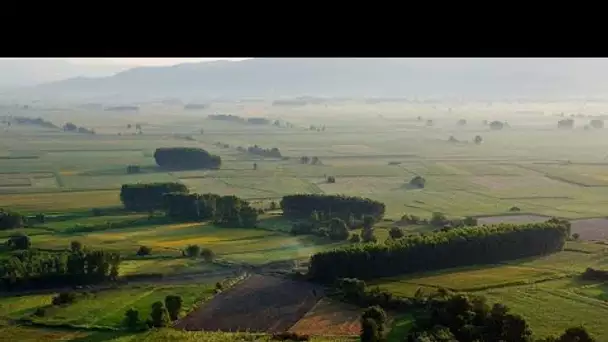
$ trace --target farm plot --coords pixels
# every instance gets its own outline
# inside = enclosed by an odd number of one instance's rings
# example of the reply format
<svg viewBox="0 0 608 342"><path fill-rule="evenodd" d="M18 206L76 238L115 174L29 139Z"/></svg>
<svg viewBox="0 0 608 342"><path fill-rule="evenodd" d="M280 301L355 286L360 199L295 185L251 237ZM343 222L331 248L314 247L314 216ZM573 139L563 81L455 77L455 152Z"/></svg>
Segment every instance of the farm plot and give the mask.
<svg viewBox="0 0 608 342"><path fill-rule="evenodd" d="M580 284L574 284L568 285L569 279L538 284L477 292L487 298L489 303L499 302L508 306L512 312L523 316L529 324L536 337L540 338L548 336L561 334L567 328L581 325L594 334L598 341L608 340L608 330L604 318L608 313L608 304L604 301L576 293Z"/></svg>
<svg viewBox="0 0 608 342"><path fill-rule="evenodd" d="M276 193L261 189L256 189L248 187L243 188L238 185L233 185L222 179L217 178L194 178L182 179L181 182L189 188L191 192L202 193L214 193L220 195L235 195L242 198L265 198L280 197Z"/></svg>
<svg viewBox="0 0 608 342"><path fill-rule="evenodd" d="M300 193L317 193L322 192L317 185L303 179L292 177L269 177L267 178L253 178L249 179L245 178L229 178L217 179L220 181L225 183L230 186L245 190L249 189L268 193L277 196L282 196L287 194Z"/></svg>
<svg viewBox="0 0 608 342"><path fill-rule="evenodd" d="M313 293L314 285L310 283L300 282L269 276L253 275L246 280L225 292L219 294L200 308L178 322L175 327L186 330L233 331L268 332L273 333L286 331L305 315L316 303L318 299ZM317 289L320 295L321 289Z"/></svg>
<svg viewBox="0 0 608 342"><path fill-rule="evenodd" d="M383 289L396 293L401 293L405 291L399 289L403 283L406 291L410 292L413 286L444 288L454 291L473 291L481 289L503 287L512 285L539 281L563 276L564 275L555 271L516 266L496 266L492 267L470 268L458 271L448 270L415 277L411 276L400 278L388 278L373 283Z"/></svg>
<svg viewBox="0 0 608 342"><path fill-rule="evenodd" d="M565 182L583 186L597 187L608 186L608 164L604 165L571 164L566 165L560 164L531 164L523 166L525 167L547 175L548 177Z"/></svg>
<svg viewBox="0 0 608 342"><path fill-rule="evenodd" d="M604 218L590 218L592 219L587 219L571 220L571 232L579 235L581 240L604 240L608 239L608 219Z"/></svg>
<svg viewBox="0 0 608 342"><path fill-rule="evenodd" d="M529 223L544 222L551 218L550 217L537 215L503 215L499 216L478 217L478 224L498 224L502 223L517 224L524 224Z"/></svg>
<svg viewBox="0 0 608 342"><path fill-rule="evenodd" d="M363 196L370 196L376 194L380 194L395 190L400 190L405 189L406 184L409 180L404 177L352 177L342 178L336 177L336 183L328 183L325 181L321 181L317 182L317 186L325 193L338 194L343 194Z"/></svg>
<svg viewBox="0 0 608 342"><path fill-rule="evenodd" d="M494 163L494 164L486 162L451 162L449 163L445 163L455 168L461 170L471 175L480 176L519 176L538 175L536 172L524 169L516 165L504 163Z"/></svg>
<svg viewBox="0 0 608 342"><path fill-rule="evenodd" d="M0 198L0 207L6 207L28 213L49 212L63 212L101 207L106 207L120 205L119 193L115 190L109 191L68 192L20 194L3 194Z"/></svg>
<svg viewBox="0 0 608 342"><path fill-rule="evenodd" d="M361 310L354 306L331 301L324 297L301 319L293 326L288 331L303 335L328 335L355 336L360 334L361 328L360 320L361 314Z"/></svg>
<svg viewBox="0 0 608 342"><path fill-rule="evenodd" d="M86 341L90 333L83 331L65 331L54 329L49 329L31 328L19 326L0 326L0 334L4 341L34 342L67 341Z"/></svg>
<svg viewBox="0 0 608 342"><path fill-rule="evenodd" d="M50 324L68 324L78 326L120 327L124 318L124 314L127 309L133 308L139 311L141 317L148 317L151 311L151 304L157 301L163 301L167 295L179 294L183 300L183 307L187 310L195 304L210 298L213 293L213 284L197 284L195 285L182 285L133 287L114 290L107 290L81 295L73 305L58 307L48 307L46 316L34 318L35 322Z"/></svg>
<svg viewBox="0 0 608 342"><path fill-rule="evenodd" d="M172 182L178 180L167 173L158 173L146 173L129 175L97 176L84 176L72 175L62 176L63 187L69 189L119 189L123 184L130 183Z"/></svg>
<svg viewBox="0 0 608 342"><path fill-rule="evenodd" d="M575 185L569 184L541 176L476 176L469 179L471 186L470 190L487 194L489 196L507 199L524 199L529 198L533 199L540 198L570 198L581 192L581 188Z"/></svg>

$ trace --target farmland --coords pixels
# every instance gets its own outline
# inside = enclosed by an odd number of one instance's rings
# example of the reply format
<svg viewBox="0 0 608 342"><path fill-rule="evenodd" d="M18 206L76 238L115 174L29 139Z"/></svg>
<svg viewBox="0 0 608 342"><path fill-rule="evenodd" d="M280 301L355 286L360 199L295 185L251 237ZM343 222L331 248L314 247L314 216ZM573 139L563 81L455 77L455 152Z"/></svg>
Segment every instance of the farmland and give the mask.
<svg viewBox="0 0 608 342"><path fill-rule="evenodd" d="M570 250L580 250L586 243L569 243L565 251L545 257L520 260L503 264L441 271L404 277L390 278L376 280L370 284L400 296L412 296L419 290L430 294L438 288L444 288L459 292L485 296L490 303L497 302L504 303L515 313L521 314L529 323L537 337L554 335L573 325L581 325L594 332L595 336L601 340L608 338L608 332L600 319L608 309L606 302L606 289L604 284L579 280L578 275L588 267L605 268L608 263L607 249L601 248L592 253L574 252Z"/></svg>
<svg viewBox="0 0 608 342"><path fill-rule="evenodd" d="M51 307L45 316L32 319L41 326L68 325L82 328L78 332L0 324L2 336L23 336L40 341L59 339L80 341L237 340L237 336L168 329L131 335L105 331L92 332L91 328L120 329L125 311L133 306L147 319L152 303L176 292L184 298L184 316L176 326L188 330L246 330L259 333L287 331L314 335L316 340L345 340L360 333L359 309L312 295L311 287L265 275L254 275L238 285L217 295L212 293L215 282L243 265L261 267L271 263L306 262L312 254L348 244L314 236L289 234L293 222L281 216L280 209L267 210L288 194L342 194L367 197L387 204L384 219L375 225L378 242L388 239L390 227L399 226L407 234L431 232L437 228L422 224L406 224L397 221L406 213L428 219L435 212L443 212L448 218L477 217L481 224L539 222L553 216L569 219L579 241L569 241L564 251L544 257L376 280L369 283L400 296L412 296L420 289L429 294L439 288L485 296L492 302L501 302L525 317L538 337L558 333L574 323L583 325L600 337L608 340L608 331L600 322L607 309L604 284L579 282L577 276L588 267L608 269L605 241L608 235L608 164L605 160L606 135L600 130L556 130L552 110L565 111L560 106L545 109L545 115L510 115L525 105L500 103L490 110L480 104L450 105L453 111L421 103L403 105L350 103L277 108L267 103L256 104L256 111L273 120L288 121L294 126L248 125L206 119L210 113L227 112L246 117L252 115L245 104L216 103L209 109L185 112L179 107L143 107L137 114L121 115L91 111L67 110L63 113L17 108L13 114L31 117L41 116L60 125L70 120L95 129L98 134L88 135L14 125L5 129L0 137L0 207L29 215L46 214L46 222L33 222L26 228L0 231L2 240L21 232L31 237L32 247L50 251L67 250L73 240L86 246L121 253L120 276L160 274L166 279L157 283L140 283L93 293L66 307ZM158 214L124 212L118 192L123 183L182 182L193 192L238 196L265 210L256 228L221 227L209 222L169 222ZM153 154L158 147L199 147L222 157L222 167L216 170L167 170L157 167ZM24 319L41 307L49 307L53 294L38 294L0 299L0 317L6 320ZM192 244L213 250L217 263L182 256L183 250ZM278 148L284 158L268 158L236 149L255 145L265 148ZM411 325L411 316L391 317L395 333L404 334ZM495 131L483 124L483 120L508 120L511 128ZM423 188L410 187L409 181L417 175L427 180ZM135 255L141 245L151 248L151 256ZM318 157L319 164L302 163L303 157ZM128 165L139 165L140 173L127 173ZM309 125L325 125L325 131L310 130ZM483 136L483 144L472 143L475 135ZM467 126L455 125L459 118L467 118ZM141 123L142 135L131 127ZM435 122L427 127L427 117ZM332 175L336 183L326 181Z"/></svg>

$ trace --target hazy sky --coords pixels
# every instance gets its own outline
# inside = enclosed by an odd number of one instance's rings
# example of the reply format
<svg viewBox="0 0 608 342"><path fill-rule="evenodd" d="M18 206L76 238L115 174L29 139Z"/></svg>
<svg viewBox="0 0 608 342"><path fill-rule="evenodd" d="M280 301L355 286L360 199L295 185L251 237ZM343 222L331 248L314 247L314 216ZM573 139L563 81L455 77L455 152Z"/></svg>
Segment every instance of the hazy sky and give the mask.
<svg viewBox="0 0 608 342"><path fill-rule="evenodd" d="M149 66L172 65L183 63L223 60L235 60L235 61L247 59L248 58L68 58L69 62L80 64L119 64L133 66Z"/></svg>

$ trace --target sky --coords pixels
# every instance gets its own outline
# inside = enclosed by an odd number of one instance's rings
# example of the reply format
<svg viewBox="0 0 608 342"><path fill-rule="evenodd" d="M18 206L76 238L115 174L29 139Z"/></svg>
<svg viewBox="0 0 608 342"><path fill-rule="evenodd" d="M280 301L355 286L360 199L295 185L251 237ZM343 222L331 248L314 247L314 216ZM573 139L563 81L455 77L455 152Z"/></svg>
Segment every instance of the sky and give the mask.
<svg viewBox="0 0 608 342"><path fill-rule="evenodd" d="M222 60L231 60L236 61L248 59L249 58L66 58L71 62L77 64L116 64L132 66L162 66L173 65L183 63L202 62Z"/></svg>

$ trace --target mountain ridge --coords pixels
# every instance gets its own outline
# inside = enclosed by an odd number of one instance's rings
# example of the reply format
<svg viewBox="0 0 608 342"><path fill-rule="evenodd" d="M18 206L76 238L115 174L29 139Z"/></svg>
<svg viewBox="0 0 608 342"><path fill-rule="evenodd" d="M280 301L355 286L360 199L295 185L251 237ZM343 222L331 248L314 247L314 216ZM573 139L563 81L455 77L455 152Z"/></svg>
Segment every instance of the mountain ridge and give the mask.
<svg viewBox="0 0 608 342"><path fill-rule="evenodd" d="M21 89L14 92L23 96L89 100L103 98L112 98L118 101L138 101L166 97L176 97L185 101L207 100L216 98L237 99L247 97L280 98L303 96L348 97L352 98L369 97L417 97L450 96L473 98L516 97L605 96L608 92L608 60L599 59L381 59L293 58L254 58L241 61L221 61L194 63L186 63L170 66L136 67L105 77L82 77L52 82Z"/></svg>

